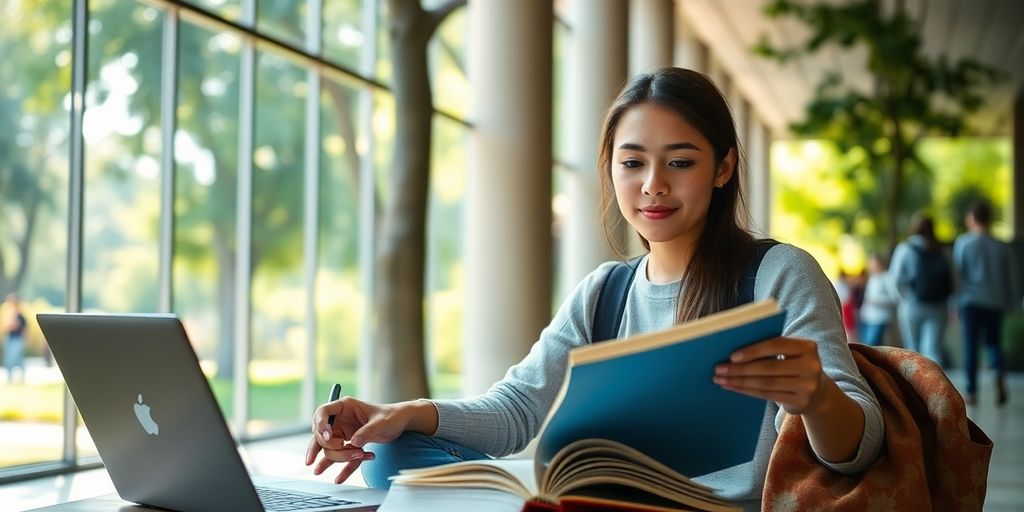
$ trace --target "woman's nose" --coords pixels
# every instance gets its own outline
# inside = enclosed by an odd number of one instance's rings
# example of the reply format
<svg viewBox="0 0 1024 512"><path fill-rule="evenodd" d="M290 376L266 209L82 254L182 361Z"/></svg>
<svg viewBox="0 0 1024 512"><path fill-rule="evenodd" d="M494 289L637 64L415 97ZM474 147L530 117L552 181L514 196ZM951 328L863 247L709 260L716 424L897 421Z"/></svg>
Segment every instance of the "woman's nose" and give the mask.
<svg viewBox="0 0 1024 512"><path fill-rule="evenodd" d="M666 182L660 172L652 168L647 174L647 175L642 188L643 195L654 196L662 196L667 193L668 187Z"/></svg>

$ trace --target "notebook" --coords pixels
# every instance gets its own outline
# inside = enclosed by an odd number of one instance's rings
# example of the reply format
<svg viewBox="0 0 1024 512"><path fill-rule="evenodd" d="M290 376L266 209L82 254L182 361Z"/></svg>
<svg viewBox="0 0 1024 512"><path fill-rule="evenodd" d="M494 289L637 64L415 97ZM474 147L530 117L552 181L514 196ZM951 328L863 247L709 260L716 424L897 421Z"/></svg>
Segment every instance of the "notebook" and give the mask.
<svg viewBox="0 0 1024 512"><path fill-rule="evenodd" d="M36 316L56 361L116 489L122 499L144 505L179 511L270 510L322 511L333 510L375 510L384 498L384 491L347 486L326 487L324 482L274 479L275 486L257 488L244 465L180 320L174 315L127 315L41 314Z"/></svg>

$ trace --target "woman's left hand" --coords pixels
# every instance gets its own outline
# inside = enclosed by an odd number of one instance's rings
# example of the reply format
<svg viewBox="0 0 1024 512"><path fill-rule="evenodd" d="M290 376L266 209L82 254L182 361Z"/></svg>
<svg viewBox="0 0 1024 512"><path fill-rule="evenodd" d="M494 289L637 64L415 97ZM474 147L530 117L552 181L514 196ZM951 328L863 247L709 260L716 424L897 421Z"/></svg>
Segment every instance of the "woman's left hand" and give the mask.
<svg viewBox="0 0 1024 512"><path fill-rule="evenodd" d="M823 372L815 341L778 337L740 349L732 354L729 362L716 365L714 382L723 388L758 398L776 402L790 414L804 414L813 411L821 401L827 377Z"/></svg>

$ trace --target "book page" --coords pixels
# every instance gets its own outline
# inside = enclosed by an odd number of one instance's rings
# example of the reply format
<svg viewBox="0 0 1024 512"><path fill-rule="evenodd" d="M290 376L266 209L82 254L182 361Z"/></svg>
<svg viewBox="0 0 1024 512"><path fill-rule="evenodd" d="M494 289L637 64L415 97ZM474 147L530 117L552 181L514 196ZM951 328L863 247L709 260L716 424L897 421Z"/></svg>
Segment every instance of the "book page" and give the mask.
<svg viewBox="0 0 1024 512"><path fill-rule="evenodd" d="M377 511L382 512L477 512L482 511L505 512L520 512L526 500L520 496L497 490L455 487L423 487L400 484L394 484L390 489L383 503Z"/></svg>
<svg viewBox="0 0 1024 512"><path fill-rule="evenodd" d="M546 495L599 497L660 506L682 506L706 510L733 510L735 507L717 496L711 488L694 482L679 473L634 449L616 442L602 439L587 439L572 443L559 452L552 460L541 486L541 492Z"/></svg>
<svg viewBox="0 0 1024 512"><path fill-rule="evenodd" d="M489 488L514 494L525 500L539 493L533 470L533 461L525 459L498 459L492 460L469 461L411 470L404 470L393 478L393 482L409 485Z"/></svg>

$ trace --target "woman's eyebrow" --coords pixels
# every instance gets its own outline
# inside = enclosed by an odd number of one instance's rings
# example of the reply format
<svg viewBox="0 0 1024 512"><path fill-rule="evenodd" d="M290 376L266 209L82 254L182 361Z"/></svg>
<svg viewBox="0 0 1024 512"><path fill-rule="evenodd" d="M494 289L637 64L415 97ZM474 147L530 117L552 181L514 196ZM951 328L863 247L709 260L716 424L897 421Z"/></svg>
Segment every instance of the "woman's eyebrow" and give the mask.
<svg viewBox="0 0 1024 512"><path fill-rule="evenodd" d="M671 150L688 149L697 151L701 151L697 146L689 142L678 142L664 145L664 150ZM640 144L626 142L618 146L619 149L647 152L646 147Z"/></svg>

